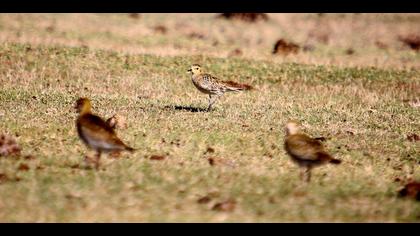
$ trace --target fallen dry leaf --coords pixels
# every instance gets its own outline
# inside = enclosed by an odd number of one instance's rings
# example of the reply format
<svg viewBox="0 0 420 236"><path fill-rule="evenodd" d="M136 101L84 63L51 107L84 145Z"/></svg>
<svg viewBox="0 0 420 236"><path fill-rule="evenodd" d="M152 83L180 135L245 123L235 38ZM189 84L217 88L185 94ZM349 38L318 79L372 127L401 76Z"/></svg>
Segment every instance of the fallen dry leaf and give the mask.
<svg viewBox="0 0 420 236"><path fill-rule="evenodd" d="M192 32L187 35L189 38L200 39L204 39L205 37L205 35L201 33L196 32Z"/></svg>
<svg viewBox="0 0 420 236"><path fill-rule="evenodd" d="M375 45L380 49L387 49L388 47L388 45L380 41L375 41Z"/></svg>
<svg viewBox="0 0 420 236"><path fill-rule="evenodd" d="M280 39L275 43L274 48L272 53L275 54L286 55L293 54L297 54L300 48L300 46L294 43L285 41L284 39Z"/></svg>
<svg viewBox="0 0 420 236"><path fill-rule="evenodd" d="M71 165L70 168L75 169L79 169L80 167L80 165L78 164L73 164L75 165Z"/></svg>
<svg viewBox="0 0 420 236"><path fill-rule="evenodd" d="M148 159L153 160L163 160L167 157L160 155L153 155Z"/></svg>
<svg viewBox="0 0 420 236"><path fill-rule="evenodd" d="M110 152L108 156L108 157L113 158L117 158L121 157L121 152L119 151L112 151L114 152Z"/></svg>
<svg viewBox="0 0 420 236"><path fill-rule="evenodd" d="M407 139L412 142L416 142L420 140L420 136L414 133L409 134L407 135Z"/></svg>
<svg viewBox="0 0 420 236"><path fill-rule="evenodd" d="M231 160L224 159L217 157L210 157L206 159L208 160L208 161L211 166L215 166L217 165L222 166L226 166L235 167L235 166L234 162L230 161Z"/></svg>
<svg viewBox="0 0 420 236"><path fill-rule="evenodd" d="M247 22L267 21L269 16L265 13L223 13L219 15L218 14L217 18L223 18L231 20L240 20L246 22Z"/></svg>
<svg viewBox="0 0 420 236"><path fill-rule="evenodd" d="M229 53L229 57L240 56L243 54L242 50L238 48L234 50Z"/></svg>
<svg viewBox="0 0 420 236"><path fill-rule="evenodd" d="M20 177L11 178L5 174L4 173L0 173L0 184L10 181L18 182L22 180L21 179Z"/></svg>
<svg viewBox="0 0 420 236"><path fill-rule="evenodd" d="M9 180L9 178L6 174L2 173L0 173L0 183L3 183Z"/></svg>
<svg viewBox="0 0 420 236"><path fill-rule="evenodd" d="M356 52L355 51L353 48L349 48L345 50L345 54L348 55L352 55Z"/></svg>
<svg viewBox="0 0 420 236"><path fill-rule="evenodd" d="M135 19L139 19L140 18L140 14L138 13L129 13L129 17Z"/></svg>
<svg viewBox="0 0 420 236"><path fill-rule="evenodd" d="M223 202L216 203L212 208L212 210L219 211L230 212L234 211L234 210L236 206L236 201L232 199L230 199Z"/></svg>
<svg viewBox="0 0 420 236"><path fill-rule="evenodd" d="M215 152L214 148L210 147L208 147L206 151L205 150L204 154L210 153L214 153Z"/></svg>
<svg viewBox="0 0 420 236"><path fill-rule="evenodd" d="M168 29L164 26L162 25L158 25L154 27L153 28L154 32L162 34L166 34L167 30Z"/></svg>
<svg viewBox="0 0 420 236"><path fill-rule="evenodd" d="M420 49L420 35L410 34L409 35L401 36L398 37L398 40L402 42L406 45L410 47L412 50L419 51Z"/></svg>
<svg viewBox="0 0 420 236"><path fill-rule="evenodd" d="M42 170L46 168L43 166L38 165L36 168L36 170Z"/></svg>
<svg viewBox="0 0 420 236"><path fill-rule="evenodd" d="M418 201L420 201L420 182L418 182L412 181L414 182L410 182L404 186L404 188L399 191L398 194L399 197L409 197L414 198Z"/></svg>
<svg viewBox="0 0 420 236"><path fill-rule="evenodd" d="M23 163L18 166L18 171L28 171L30 169L28 165Z"/></svg>
<svg viewBox="0 0 420 236"><path fill-rule="evenodd" d="M3 134L1 134L0 137L0 156L19 156L21 152L21 149L14 138L11 136Z"/></svg>
<svg viewBox="0 0 420 236"><path fill-rule="evenodd" d="M32 160L37 159L32 155L27 155L23 157L25 158L23 159L28 160Z"/></svg>
<svg viewBox="0 0 420 236"><path fill-rule="evenodd" d="M205 204L210 202L211 200L212 199L208 196L206 196L199 198L197 201L197 203L201 204Z"/></svg>

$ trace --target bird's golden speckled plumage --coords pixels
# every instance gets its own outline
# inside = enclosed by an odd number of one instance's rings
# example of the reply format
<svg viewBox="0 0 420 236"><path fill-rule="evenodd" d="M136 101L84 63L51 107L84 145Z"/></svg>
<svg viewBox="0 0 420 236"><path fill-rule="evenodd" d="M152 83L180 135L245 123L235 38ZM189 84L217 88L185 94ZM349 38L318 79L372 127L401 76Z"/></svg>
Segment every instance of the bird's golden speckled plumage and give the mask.
<svg viewBox="0 0 420 236"><path fill-rule="evenodd" d="M121 141L118 137L114 129L109 126L102 118L91 113L91 104L88 98L79 98L76 103L76 108L79 113L79 117L77 118L76 123L77 131L79 136L82 140L89 148L94 149L97 153L97 166L98 168L99 159L102 152L122 151L125 150L129 151L133 151L134 149L128 146Z"/></svg>
<svg viewBox="0 0 420 236"><path fill-rule="evenodd" d="M237 83L232 81L222 81L212 75L203 73L200 65L194 64L188 71L192 74L191 78L193 83L198 90L204 93L209 95L209 105L207 109L209 112L211 109L213 104L214 104L218 97L222 96L225 92L235 92L245 90L249 90L253 88L249 85Z"/></svg>
<svg viewBox="0 0 420 236"><path fill-rule="evenodd" d="M292 160L300 166L300 167L305 168L306 177L306 181L309 182L310 180L310 172L312 168L326 163L338 164L342 162L334 158L324 150L324 147L321 142L310 137L305 134L300 132L299 125L295 122L291 121L286 124L286 136L284 146L287 153L291 156Z"/></svg>

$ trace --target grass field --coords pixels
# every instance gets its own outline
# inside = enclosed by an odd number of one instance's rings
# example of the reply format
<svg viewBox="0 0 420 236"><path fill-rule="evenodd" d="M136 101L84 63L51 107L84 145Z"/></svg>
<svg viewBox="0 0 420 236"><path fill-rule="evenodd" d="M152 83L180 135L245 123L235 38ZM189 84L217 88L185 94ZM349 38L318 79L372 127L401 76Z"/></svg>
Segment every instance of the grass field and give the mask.
<svg viewBox="0 0 420 236"><path fill-rule="evenodd" d="M420 203L413 200L397 198L397 193L406 179L420 179L420 161L419 142L407 140L407 135L420 133L420 54L407 48L396 39L399 34L418 33L419 14L403 15L328 15L320 17L315 14L269 14L271 20L252 24L215 19L215 14L141 14L138 20L124 14L0 14L0 132L13 135L22 148L22 157L0 157L0 173L9 177L0 183L0 222L302 222L420 222ZM83 96L91 98L94 112L106 118L116 113L125 118L127 127L118 129L119 136L130 145L139 149L135 154L124 153L119 157L103 157L101 170L84 168L83 156L92 154L78 138L75 127L76 114L73 108L76 99ZM300 120L306 132L312 136L326 138L325 145L336 158L343 160L340 166L324 166L314 170L312 183L305 185L300 181L298 169L283 150L284 124L291 119ZM227 94L217 102L213 112L194 112L207 106L207 96L196 90L187 71L190 65L200 63L206 71L222 79L252 84L256 90ZM329 33L329 43L314 42L315 50L285 57L270 55L276 38L283 37L303 45L308 32L313 29L319 20ZM386 50L375 47L377 37L389 46ZM158 25L166 27L167 33L158 33L152 29ZM243 53L232 57L231 52L239 47ZM350 47L356 51L352 56L344 53ZM152 155L164 156L164 160L153 160ZM34 159L26 160L24 155L32 155Z"/></svg>

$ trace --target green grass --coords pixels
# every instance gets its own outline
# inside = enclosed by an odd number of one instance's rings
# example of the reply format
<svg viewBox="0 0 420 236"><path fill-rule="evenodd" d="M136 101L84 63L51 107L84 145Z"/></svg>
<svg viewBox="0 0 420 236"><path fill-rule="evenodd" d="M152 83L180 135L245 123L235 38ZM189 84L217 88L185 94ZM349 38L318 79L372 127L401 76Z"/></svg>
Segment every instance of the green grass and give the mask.
<svg viewBox="0 0 420 236"><path fill-rule="evenodd" d="M0 173L22 179L18 182L8 181L0 184L0 222L92 221L201 222L282 222L286 221L403 222L419 221L420 205L414 201L396 198L396 194L402 185L393 179L411 177L419 179L419 142L408 142L406 134L420 132L420 111L402 100L419 98L420 71L414 69L408 70L281 64L262 60L213 58L204 56L157 56L144 54L134 55L76 47L52 46L37 46L15 43L2 43L0 47L0 104L0 131L15 135L23 150L23 155L33 154L35 161L0 157ZM91 154L78 138L75 129L74 101L83 95L92 99L94 112L107 118L116 113L125 117L128 127L117 132L129 145L139 148L138 152L115 159L106 157L102 159L103 169L99 171L73 167L78 164L83 167L83 155ZM299 179L298 169L283 151L283 124L290 119L301 120L310 136L327 136L326 147L344 163L339 166L324 166L315 170L312 183L305 187ZM209 72L221 78L248 83L256 87L254 91L227 95L217 102L213 112L192 112L172 109L176 106L207 107L207 97L194 88L186 71L192 63L199 63ZM212 210L214 204L233 198L237 204L233 212L220 212ZM207 157L217 157L234 165L221 164L210 166ZM153 154L166 156L165 160L159 161L147 159ZM209 196L212 200L205 204L196 203L202 196ZM30 171L17 171L18 166L22 163L29 165ZM214 148L215 152L205 154L208 147Z"/></svg>

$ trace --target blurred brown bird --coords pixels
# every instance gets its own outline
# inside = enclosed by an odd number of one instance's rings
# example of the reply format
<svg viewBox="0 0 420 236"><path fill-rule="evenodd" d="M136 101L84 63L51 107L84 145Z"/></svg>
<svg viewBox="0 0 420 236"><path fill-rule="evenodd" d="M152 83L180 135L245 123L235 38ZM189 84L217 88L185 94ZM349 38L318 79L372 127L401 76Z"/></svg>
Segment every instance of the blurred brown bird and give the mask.
<svg viewBox="0 0 420 236"><path fill-rule="evenodd" d="M76 122L77 131L80 138L89 148L93 149L97 152L95 164L97 169L99 166L99 160L102 152L124 151L124 150L132 152L135 150L122 142L117 136L113 128L112 128L101 118L91 113L91 103L89 99L85 98L81 98L77 100L75 107L79 115Z"/></svg>
<svg viewBox="0 0 420 236"><path fill-rule="evenodd" d="M212 75L203 73L200 65L195 64L187 71L191 73L192 81L196 88L201 92L209 95L209 103L207 111L210 111L213 105L220 96L227 92L236 92L244 90L251 90L252 88L250 85L237 83L232 81L222 81Z"/></svg>
<svg viewBox="0 0 420 236"><path fill-rule="evenodd" d="M340 164L342 161L334 158L324 150L322 143L300 132L298 123L293 121L289 121L286 125L285 129L286 135L284 146L286 151L291 157L291 159L301 167L303 171L301 171L301 179L305 174L305 181L309 182L311 178L311 169L317 166L328 163L336 164Z"/></svg>

